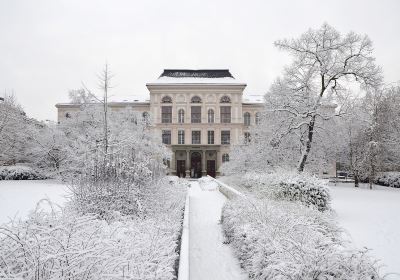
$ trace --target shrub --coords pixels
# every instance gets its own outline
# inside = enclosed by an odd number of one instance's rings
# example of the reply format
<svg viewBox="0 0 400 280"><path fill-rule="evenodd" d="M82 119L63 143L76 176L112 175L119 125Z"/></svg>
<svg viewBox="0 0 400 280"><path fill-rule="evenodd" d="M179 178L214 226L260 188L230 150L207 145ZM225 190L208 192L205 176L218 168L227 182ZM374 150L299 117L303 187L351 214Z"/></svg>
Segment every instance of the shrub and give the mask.
<svg viewBox="0 0 400 280"><path fill-rule="evenodd" d="M330 215L291 202L270 200L254 198L239 198L227 202L223 209L222 216L222 224L227 240L231 244L242 266L248 273L251 279L300 279L304 280L313 279L356 279L363 280L372 279L376 280L380 279L376 262L370 259L366 252L348 249L342 239L341 231L333 222Z"/></svg>
<svg viewBox="0 0 400 280"><path fill-rule="evenodd" d="M90 279L176 279L175 271L178 254L179 239L181 234L183 210L185 200L186 186L179 181L174 182L172 186L167 180L162 180L159 185L150 188L153 195L143 198L143 216L122 215L115 211L112 218L107 221L103 219L98 219L97 215L77 213L71 205L58 211L44 212L38 207L31 215L27 221L16 221L0 227L0 278L13 279L63 279L67 280Z"/></svg>
<svg viewBox="0 0 400 280"><path fill-rule="evenodd" d="M380 172L382 173L378 173L375 178L375 183L379 185L387 186L389 187L400 188L400 172Z"/></svg>
<svg viewBox="0 0 400 280"><path fill-rule="evenodd" d="M31 168L27 166L0 166L0 180L42 180L47 178L43 175L39 173Z"/></svg>
<svg viewBox="0 0 400 280"><path fill-rule="evenodd" d="M320 211L324 211L330 209L330 196L326 181L317 178L304 173L286 172L276 172L278 173L260 174L249 173L244 176L243 181L244 186L261 196L279 200L300 201L303 205L314 207Z"/></svg>

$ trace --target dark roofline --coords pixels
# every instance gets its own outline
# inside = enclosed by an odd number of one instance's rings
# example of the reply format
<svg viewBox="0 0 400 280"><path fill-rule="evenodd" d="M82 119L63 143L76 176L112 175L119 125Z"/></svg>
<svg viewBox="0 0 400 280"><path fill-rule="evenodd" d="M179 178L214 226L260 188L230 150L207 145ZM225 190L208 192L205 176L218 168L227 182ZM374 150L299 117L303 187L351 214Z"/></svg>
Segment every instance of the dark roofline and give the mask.
<svg viewBox="0 0 400 280"><path fill-rule="evenodd" d="M159 76L161 77L165 77L184 78L188 77L191 78L226 78L224 77L234 78L230 72L229 69L201 69L197 70L187 69L164 69L163 73Z"/></svg>

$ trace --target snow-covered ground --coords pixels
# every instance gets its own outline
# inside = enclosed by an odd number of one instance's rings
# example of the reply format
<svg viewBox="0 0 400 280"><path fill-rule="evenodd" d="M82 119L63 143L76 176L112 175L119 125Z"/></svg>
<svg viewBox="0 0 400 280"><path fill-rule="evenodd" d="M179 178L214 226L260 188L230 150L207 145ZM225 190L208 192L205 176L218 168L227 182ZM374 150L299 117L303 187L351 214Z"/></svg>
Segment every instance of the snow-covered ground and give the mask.
<svg viewBox="0 0 400 280"><path fill-rule="evenodd" d="M66 200L67 187L58 181L52 180L20 180L16 181L8 180L2 180L0 183L0 224L7 222L12 218L25 218L41 199L48 198L54 203L62 205Z"/></svg>
<svg viewBox="0 0 400 280"><path fill-rule="evenodd" d="M360 188L354 188L354 184L344 183L340 183L336 185L331 184L332 205L337 214L340 225L346 229L355 245L359 247L366 247L372 249L371 254L382 261L385 265L383 272L393 272L400 273L400 189L376 186L371 191L366 184L361 184ZM387 279L400 279L400 274L396 275L392 275Z"/></svg>
<svg viewBox="0 0 400 280"><path fill-rule="evenodd" d="M224 238L222 228L220 223L221 211L226 199L211 182L200 187L198 182L192 181L189 193L189 213L189 256L190 280L225 280L247 279L245 272L241 269L238 261L235 257L232 249L229 245L223 244Z"/></svg>

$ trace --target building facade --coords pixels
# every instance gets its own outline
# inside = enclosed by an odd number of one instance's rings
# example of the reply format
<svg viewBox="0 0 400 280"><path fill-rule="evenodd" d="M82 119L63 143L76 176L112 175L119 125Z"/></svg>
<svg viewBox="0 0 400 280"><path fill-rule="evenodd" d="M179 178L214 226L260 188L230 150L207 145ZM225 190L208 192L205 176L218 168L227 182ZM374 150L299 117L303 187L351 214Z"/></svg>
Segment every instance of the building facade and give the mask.
<svg viewBox="0 0 400 280"><path fill-rule="evenodd" d="M249 130L252 125L256 125L263 107L263 102L259 99L251 102L244 99L243 94L246 84L237 81L228 70L165 70L156 81L146 84L150 95L149 101L143 102L113 102L109 104L110 109L116 111L122 108L130 108L134 111L140 112L144 115L148 114L152 118L153 128L160 137L160 142L168 146L172 152L172 157L170 161L170 172L181 177L192 177L197 178L205 175L216 176L219 172L219 168L225 161L229 161L229 153L232 145L238 144L250 137ZM79 109L77 104L63 103L65 104L57 104L59 122L72 114L74 110Z"/></svg>

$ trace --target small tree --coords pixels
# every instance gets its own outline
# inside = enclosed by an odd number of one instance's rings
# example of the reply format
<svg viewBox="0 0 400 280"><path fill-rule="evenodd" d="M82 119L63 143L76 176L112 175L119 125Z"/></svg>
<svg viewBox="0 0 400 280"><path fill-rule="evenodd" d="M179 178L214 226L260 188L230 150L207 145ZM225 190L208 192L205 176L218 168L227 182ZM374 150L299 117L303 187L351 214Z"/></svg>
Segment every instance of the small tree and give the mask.
<svg viewBox="0 0 400 280"><path fill-rule="evenodd" d="M307 162L314 140L315 133L326 126L325 122L340 114L346 107L348 96L347 87L354 82L365 88L377 88L381 83L381 69L375 65L372 55L372 41L367 37L351 32L344 36L327 24L323 24L321 28L316 30L311 29L296 39L276 41L275 45L282 50L288 51L294 59L291 65L285 69L283 77L275 82L266 96L267 108L278 118L279 122L275 127L273 145L279 145L283 138L293 136L298 138L301 153L298 161L297 170L302 172ZM328 110L331 103L337 103L337 109Z"/></svg>

